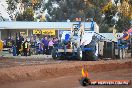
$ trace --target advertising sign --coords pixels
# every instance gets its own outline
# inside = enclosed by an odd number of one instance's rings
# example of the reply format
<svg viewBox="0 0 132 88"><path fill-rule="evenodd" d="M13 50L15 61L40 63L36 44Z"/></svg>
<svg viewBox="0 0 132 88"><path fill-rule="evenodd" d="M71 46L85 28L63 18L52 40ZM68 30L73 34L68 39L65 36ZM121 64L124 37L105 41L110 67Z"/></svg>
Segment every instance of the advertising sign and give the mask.
<svg viewBox="0 0 132 88"><path fill-rule="evenodd" d="M33 34L37 34L48 35L55 35L55 30L33 30Z"/></svg>

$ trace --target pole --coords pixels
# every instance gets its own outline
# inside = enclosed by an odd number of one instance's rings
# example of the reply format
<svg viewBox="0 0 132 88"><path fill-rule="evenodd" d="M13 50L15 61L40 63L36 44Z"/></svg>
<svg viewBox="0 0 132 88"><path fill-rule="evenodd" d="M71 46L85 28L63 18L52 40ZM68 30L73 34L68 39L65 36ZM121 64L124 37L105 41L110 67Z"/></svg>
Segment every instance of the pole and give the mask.
<svg viewBox="0 0 132 88"><path fill-rule="evenodd" d="M27 38L28 36L28 28L27 30Z"/></svg>

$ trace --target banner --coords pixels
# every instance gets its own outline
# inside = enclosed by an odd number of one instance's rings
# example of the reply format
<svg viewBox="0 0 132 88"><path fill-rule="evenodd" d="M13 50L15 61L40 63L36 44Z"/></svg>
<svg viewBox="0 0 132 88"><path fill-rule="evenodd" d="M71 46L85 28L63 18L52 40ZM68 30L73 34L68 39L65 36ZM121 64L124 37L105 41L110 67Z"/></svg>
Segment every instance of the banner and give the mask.
<svg viewBox="0 0 132 88"><path fill-rule="evenodd" d="M41 34L41 30L33 30L33 34Z"/></svg>
<svg viewBox="0 0 132 88"><path fill-rule="evenodd" d="M55 35L55 30L42 30L42 34L45 35Z"/></svg>
<svg viewBox="0 0 132 88"><path fill-rule="evenodd" d="M33 34L37 34L48 35L55 35L55 30L33 30Z"/></svg>

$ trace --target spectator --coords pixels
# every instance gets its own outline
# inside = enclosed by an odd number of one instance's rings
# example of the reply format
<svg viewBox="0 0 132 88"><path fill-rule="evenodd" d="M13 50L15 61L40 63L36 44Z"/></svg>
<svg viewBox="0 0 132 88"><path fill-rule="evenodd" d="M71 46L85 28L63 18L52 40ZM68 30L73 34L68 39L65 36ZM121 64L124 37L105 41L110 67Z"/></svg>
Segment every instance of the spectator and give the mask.
<svg viewBox="0 0 132 88"><path fill-rule="evenodd" d="M24 41L24 40L23 36L20 36L20 41L22 45L22 41Z"/></svg>
<svg viewBox="0 0 132 88"><path fill-rule="evenodd" d="M71 42L69 41L68 40L67 49L70 49L71 47Z"/></svg>
<svg viewBox="0 0 132 88"><path fill-rule="evenodd" d="M20 51L19 51L21 47L21 42L19 36L16 41L16 52L18 56L20 53Z"/></svg>
<svg viewBox="0 0 132 88"><path fill-rule="evenodd" d="M49 54L51 55L52 50L54 45L53 40L52 38L51 38L48 45L49 47Z"/></svg>
<svg viewBox="0 0 132 88"><path fill-rule="evenodd" d="M26 39L23 44L23 48L24 56L27 56L28 50L28 43L27 39Z"/></svg>
<svg viewBox="0 0 132 88"><path fill-rule="evenodd" d="M39 44L40 54L41 54L43 50L43 44L41 43Z"/></svg>
<svg viewBox="0 0 132 88"><path fill-rule="evenodd" d="M59 42L57 38L58 37L54 38L53 39L54 47L57 47L58 46L58 42Z"/></svg>
<svg viewBox="0 0 132 88"><path fill-rule="evenodd" d="M49 42L47 37L46 36L43 40L42 38L43 47L44 45L43 50L43 54L46 54L47 56L48 52L48 44Z"/></svg>

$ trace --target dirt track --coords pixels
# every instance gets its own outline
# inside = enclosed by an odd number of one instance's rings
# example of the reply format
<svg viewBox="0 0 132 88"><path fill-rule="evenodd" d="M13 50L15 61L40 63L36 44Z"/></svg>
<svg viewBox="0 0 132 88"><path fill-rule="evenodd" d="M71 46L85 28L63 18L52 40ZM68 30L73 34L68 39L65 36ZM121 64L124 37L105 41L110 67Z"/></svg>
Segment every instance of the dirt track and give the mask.
<svg viewBox="0 0 132 88"><path fill-rule="evenodd" d="M61 63L54 63L37 65L21 66L18 65L6 68L4 68L4 67L0 69L0 88L37 88L35 87L40 88L81 88L80 84L79 84L78 80L81 75L81 68L83 67L87 70L88 70L91 75L92 80L93 79L95 78L100 79L98 78L105 79L114 79L112 78L119 79L132 79L132 59L125 59L123 60L116 60L102 61L98 61L90 62L92 61L87 62L81 61L65 61ZM127 88L132 88L132 86L124 86ZM106 87L109 88L113 88L111 87ZM103 88L105 87L100 87ZM7 85L8 83L8 87ZM98 86L97 88L99 88ZM120 86L119 88L121 88ZM124 88L123 86L122 88Z"/></svg>
<svg viewBox="0 0 132 88"><path fill-rule="evenodd" d="M77 73L79 74L74 75L70 75L53 78L40 80L25 81L21 82L8 83L10 84L6 85L1 85L1 87L0 88L132 88L132 85L95 85L93 86L91 85L87 87L82 87L79 82L78 80L80 79L80 75L82 74ZM94 80L100 79L98 80L100 80L103 79L101 80L107 79L105 80L109 79L107 80L118 79L128 80L132 79L132 69L125 69L123 70L119 69L121 70L112 71L102 72L96 73L94 72L90 73L90 78Z"/></svg>

